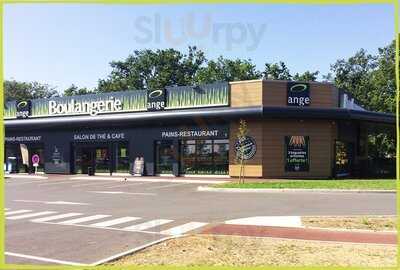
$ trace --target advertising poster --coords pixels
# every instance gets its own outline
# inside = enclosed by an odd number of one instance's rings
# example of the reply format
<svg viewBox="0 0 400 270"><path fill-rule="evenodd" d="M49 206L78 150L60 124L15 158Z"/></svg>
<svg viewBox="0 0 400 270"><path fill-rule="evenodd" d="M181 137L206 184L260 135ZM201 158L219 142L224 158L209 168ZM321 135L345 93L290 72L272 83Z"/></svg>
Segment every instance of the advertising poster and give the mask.
<svg viewBox="0 0 400 270"><path fill-rule="evenodd" d="M285 167L285 171L290 172L305 172L309 171L309 136L285 136L285 154L286 158Z"/></svg>

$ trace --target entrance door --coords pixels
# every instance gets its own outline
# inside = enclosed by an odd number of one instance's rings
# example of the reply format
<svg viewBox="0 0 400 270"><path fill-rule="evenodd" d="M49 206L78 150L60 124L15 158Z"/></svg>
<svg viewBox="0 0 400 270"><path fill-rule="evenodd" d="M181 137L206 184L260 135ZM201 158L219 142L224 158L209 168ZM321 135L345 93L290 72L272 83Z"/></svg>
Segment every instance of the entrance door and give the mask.
<svg viewBox="0 0 400 270"><path fill-rule="evenodd" d="M156 155L156 174L172 174L173 172L173 165L176 155L174 147L172 141L156 141L155 145Z"/></svg>
<svg viewBox="0 0 400 270"><path fill-rule="evenodd" d="M354 144L340 141L335 141L335 176L338 177L348 177L352 175L353 155L353 145Z"/></svg>
<svg viewBox="0 0 400 270"><path fill-rule="evenodd" d="M94 154L92 148L84 148L79 147L76 149L75 168L75 173L80 174L87 174L88 172L88 168L91 167L93 168L93 158Z"/></svg>
<svg viewBox="0 0 400 270"><path fill-rule="evenodd" d="M110 152L108 147L97 147L94 149L95 163L95 173L110 173L111 171L111 169Z"/></svg>

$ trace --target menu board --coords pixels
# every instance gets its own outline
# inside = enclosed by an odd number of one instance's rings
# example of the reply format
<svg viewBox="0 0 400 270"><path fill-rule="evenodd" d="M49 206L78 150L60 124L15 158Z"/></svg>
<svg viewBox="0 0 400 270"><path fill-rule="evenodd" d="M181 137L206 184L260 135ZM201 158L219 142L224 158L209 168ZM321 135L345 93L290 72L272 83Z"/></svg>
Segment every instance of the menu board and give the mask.
<svg viewBox="0 0 400 270"><path fill-rule="evenodd" d="M285 165L285 172L305 172L309 171L309 136L285 136L285 154L286 158Z"/></svg>

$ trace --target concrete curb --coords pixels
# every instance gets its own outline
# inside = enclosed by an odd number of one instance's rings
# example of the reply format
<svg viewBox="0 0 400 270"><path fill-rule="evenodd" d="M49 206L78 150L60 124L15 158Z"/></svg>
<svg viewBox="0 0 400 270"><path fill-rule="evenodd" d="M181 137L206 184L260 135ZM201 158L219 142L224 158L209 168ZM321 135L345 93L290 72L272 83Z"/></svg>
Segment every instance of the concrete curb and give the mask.
<svg viewBox="0 0 400 270"><path fill-rule="evenodd" d="M14 178L16 179L20 178L19 179L48 179L48 177L47 176L33 175L26 174L26 175L9 174L5 174L4 177L10 179Z"/></svg>
<svg viewBox="0 0 400 270"><path fill-rule="evenodd" d="M396 190L366 190L348 189L350 190L340 189L289 189L285 188L281 189L271 189L263 188L257 189L251 188L247 189L235 188L217 188L205 186L199 186L196 191L207 192L216 192L239 193L319 193L375 193L396 193Z"/></svg>

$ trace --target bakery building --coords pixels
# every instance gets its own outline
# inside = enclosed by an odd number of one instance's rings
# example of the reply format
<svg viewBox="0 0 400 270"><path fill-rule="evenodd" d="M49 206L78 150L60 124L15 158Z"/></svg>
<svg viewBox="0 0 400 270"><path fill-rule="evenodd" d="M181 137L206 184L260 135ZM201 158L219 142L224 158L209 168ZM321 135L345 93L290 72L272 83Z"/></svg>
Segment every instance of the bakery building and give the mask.
<svg viewBox="0 0 400 270"><path fill-rule="evenodd" d="M161 89L126 91L99 94L8 102L5 107L5 168L8 173L29 172L56 174L138 174L146 176L162 175L175 176L209 176L234 177L238 175L240 167L236 159L238 147L243 146L245 162L244 175L248 177L261 178L324 178L368 176L367 170L371 164L368 154L367 137L372 132L395 132L395 115L373 112L365 109L347 93L328 83L263 80L246 81L222 82L204 85L168 87ZM248 131L246 138L239 142L237 135L240 120L245 120ZM381 171L389 173L394 169L382 164Z"/></svg>

